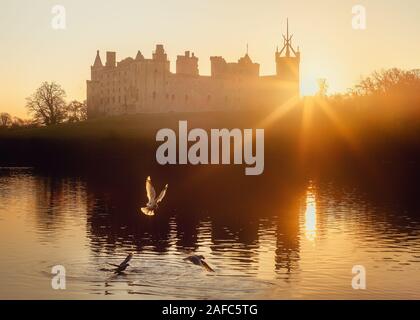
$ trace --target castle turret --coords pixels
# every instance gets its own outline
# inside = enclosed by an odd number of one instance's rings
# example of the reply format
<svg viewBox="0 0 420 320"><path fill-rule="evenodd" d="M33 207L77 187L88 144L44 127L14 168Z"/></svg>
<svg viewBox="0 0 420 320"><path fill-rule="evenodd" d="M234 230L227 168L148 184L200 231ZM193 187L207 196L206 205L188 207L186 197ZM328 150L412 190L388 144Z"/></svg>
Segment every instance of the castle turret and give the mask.
<svg viewBox="0 0 420 320"><path fill-rule="evenodd" d="M281 80L289 83L290 87L297 91L299 95L300 72L300 53L298 48L297 52L293 47L292 42L293 35L289 35L289 25L287 19L287 34L283 35L284 43L283 48L278 52L278 48L275 54L276 66L276 76Z"/></svg>
<svg viewBox="0 0 420 320"><path fill-rule="evenodd" d="M159 44L156 47L155 52L153 52L152 57L153 66L154 70L154 76L160 76L158 77L164 76L170 72L170 63L168 59L163 45Z"/></svg>
<svg viewBox="0 0 420 320"><path fill-rule="evenodd" d="M97 75L103 67L103 65L100 56L99 50L97 50L97 53L93 66L91 66L91 79L94 80L97 78Z"/></svg>
<svg viewBox="0 0 420 320"><path fill-rule="evenodd" d="M100 56L99 50L97 50L97 54L94 62L93 67L97 68L99 67L103 67L103 66Z"/></svg>
<svg viewBox="0 0 420 320"><path fill-rule="evenodd" d="M243 57L239 59L235 69L236 73L242 76L254 77L258 77L259 76L260 66L258 63L254 63L251 59L249 55L247 49L247 52L244 57Z"/></svg>
<svg viewBox="0 0 420 320"><path fill-rule="evenodd" d="M143 54L139 51L138 50L135 60L138 61L143 61L144 59L144 58Z"/></svg>
<svg viewBox="0 0 420 320"><path fill-rule="evenodd" d="M166 62L167 60L167 54L165 53L164 46L160 44L158 44L157 46L156 44L156 49L154 53L153 54L153 60L158 61L162 61Z"/></svg>

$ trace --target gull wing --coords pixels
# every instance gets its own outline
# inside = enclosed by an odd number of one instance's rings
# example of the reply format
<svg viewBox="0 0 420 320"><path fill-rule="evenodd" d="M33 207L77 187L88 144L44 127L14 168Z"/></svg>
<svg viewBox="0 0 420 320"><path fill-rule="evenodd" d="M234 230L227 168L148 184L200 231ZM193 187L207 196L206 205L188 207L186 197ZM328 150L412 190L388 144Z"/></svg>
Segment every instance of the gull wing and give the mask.
<svg viewBox="0 0 420 320"><path fill-rule="evenodd" d="M162 190L160 194L156 200L156 202L157 204L161 202L165 196L168 189L168 183L163 190Z"/></svg>
<svg viewBox="0 0 420 320"><path fill-rule="evenodd" d="M154 187L153 188L151 177L149 176L146 181L146 188L147 196L150 204L154 202L156 197L156 193Z"/></svg>
<svg viewBox="0 0 420 320"><path fill-rule="evenodd" d="M107 264L114 267L118 267L117 268L121 266L116 264L110 263Z"/></svg>
<svg viewBox="0 0 420 320"><path fill-rule="evenodd" d="M130 253L126 258L121 264L120 266L125 265L129 263L133 256L134 255Z"/></svg>
<svg viewBox="0 0 420 320"><path fill-rule="evenodd" d="M207 271L212 272L216 272L203 260L201 260L201 264Z"/></svg>
<svg viewBox="0 0 420 320"><path fill-rule="evenodd" d="M147 207L142 207L141 210L143 213L144 214L147 216L154 216L155 214L154 210L151 209Z"/></svg>

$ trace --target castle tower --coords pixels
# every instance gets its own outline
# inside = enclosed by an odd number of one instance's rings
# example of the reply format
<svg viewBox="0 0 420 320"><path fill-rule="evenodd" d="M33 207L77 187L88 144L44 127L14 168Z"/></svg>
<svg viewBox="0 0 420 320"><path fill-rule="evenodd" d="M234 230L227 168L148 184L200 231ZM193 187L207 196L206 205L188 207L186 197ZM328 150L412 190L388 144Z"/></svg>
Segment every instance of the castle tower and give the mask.
<svg viewBox="0 0 420 320"><path fill-rule="evenodd" d="M198 59L199 58L195 57L194 53L190 54L190 51L186 51L184 55L183 56L179 55L177 58L176 65L176 74L192 76L197 76L199 75L198 64Z"/></svg>
<svg viewBox="0 0 420 320"><path fill-rule="evenodd" d="M155 67L155 73L160 73L158 74L163 75L170 72L170 63L168 59L167 58L167 53L166 53L163 45L159 44L158 43L155 50L152 54L152 58L153 64Z"/></svg>
<svg viewBox="0 0 420 320"><path fill-rule="evenodd" d="M103 67L103 66L100 55L99 50L97 50L97 53L93 66L91 66L91 79L94 80L95 80L98 74Z"/></svg>
<svg viewBox="0 0 420 320"><path fill-rule="evenodd" d="M165 52L163 45L159 44L156 46L155 52L151 55L153 56L153 60L157 61L161 61L166 62L167 60L167 54Z"/></svg>
<svg viewBox="0 0 420 320"><path fill-rule="evenodd" d="M276 74L279 79L286 82L290 83L290 85L296 89L299 95L300 73L300 53L298 48L297 52L293 47L292 42L293 35L289 35L289 24L287 18L287 31L286 35L283 35L284 42L283 47L279 52L278 48L275 54L276 66Z"/></svg>

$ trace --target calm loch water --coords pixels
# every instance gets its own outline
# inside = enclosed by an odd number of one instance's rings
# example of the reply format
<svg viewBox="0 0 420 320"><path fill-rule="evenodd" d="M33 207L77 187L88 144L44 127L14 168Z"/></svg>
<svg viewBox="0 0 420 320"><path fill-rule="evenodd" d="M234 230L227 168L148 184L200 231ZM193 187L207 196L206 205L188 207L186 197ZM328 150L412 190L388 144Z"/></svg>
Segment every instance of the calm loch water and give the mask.
<svg viewBox="0 0 420 320"><path fill-rule="evenodd" d="M0 174L0 299L275 299L420 299L420 216L416 199L416 188L407 185L407 192L395 185L397 196L393 197L388 193L372 195L370 188L356 183L333 179L305 178L293 183L285 178L281 184L268 184L258 181L255 192L250 185L239 185L218 188L212 179L206 187L202 183L170 175L167 182L159 175L152 176L157 190L169 181L168 197L154 219L139 214L139 208L146 201L144 187L145 172L115 180L40 173L28 168L2 168ZM65 265L67 276L67 290L57 292L51 288L51 268L55 265ZM353 265L363 265L367 272L367 290L353 290L351 285ZM135 255L126 275L116 276L108 271L107 263L120 263L130 251ZM209 273L182 260L191 252L203 254L216 273Z"/></svg>

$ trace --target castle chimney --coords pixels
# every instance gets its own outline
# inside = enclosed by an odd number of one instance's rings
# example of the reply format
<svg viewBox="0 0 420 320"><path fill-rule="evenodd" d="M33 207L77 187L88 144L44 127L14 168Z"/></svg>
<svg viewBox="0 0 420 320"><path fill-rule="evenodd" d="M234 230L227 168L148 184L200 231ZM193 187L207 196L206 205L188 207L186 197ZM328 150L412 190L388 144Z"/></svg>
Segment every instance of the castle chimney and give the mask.
<svg viewBox="0 0 420 320"><path fill-rule="evenodd" d="M116 67L116 52L107 52L106 55L106 66L109 67Z"/></svg>

